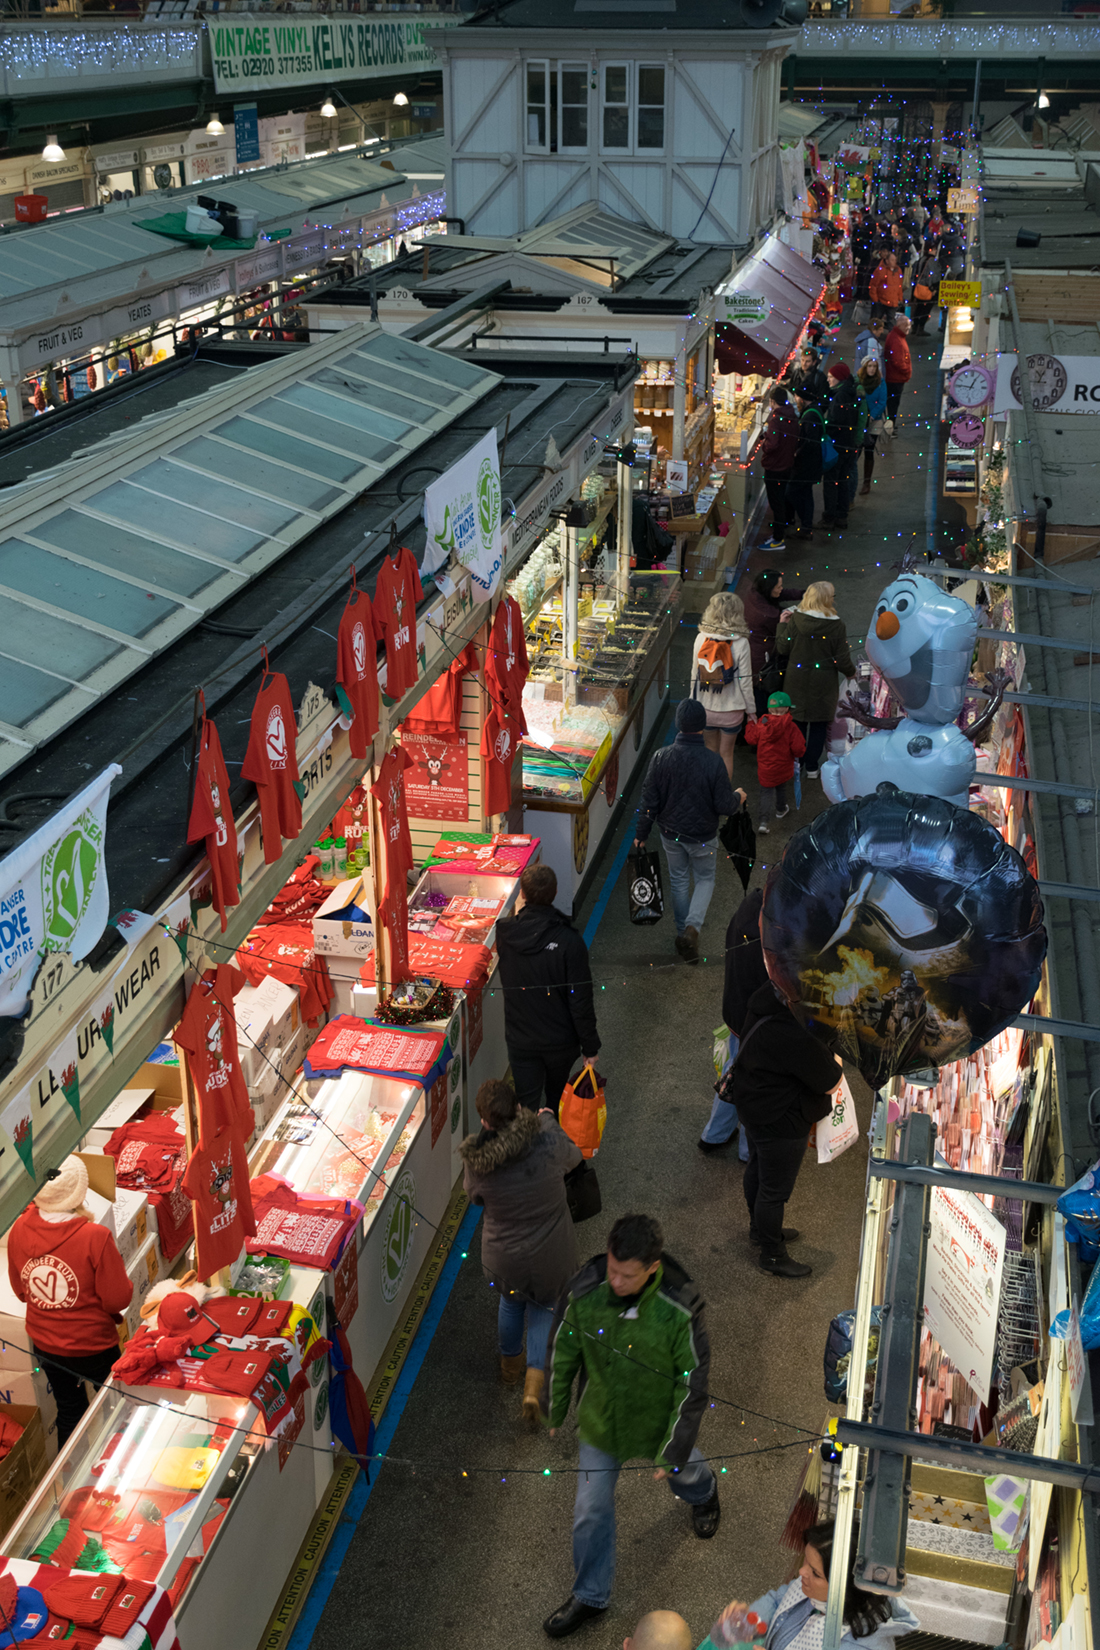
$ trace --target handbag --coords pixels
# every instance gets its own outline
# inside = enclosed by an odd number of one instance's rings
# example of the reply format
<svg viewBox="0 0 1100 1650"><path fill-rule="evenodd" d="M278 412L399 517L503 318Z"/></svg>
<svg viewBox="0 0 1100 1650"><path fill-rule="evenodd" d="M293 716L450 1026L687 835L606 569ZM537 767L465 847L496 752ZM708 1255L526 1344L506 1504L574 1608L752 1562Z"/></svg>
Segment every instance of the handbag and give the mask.
<svg viewBox="0 0 1100 1650"><path fill-rule="evenodd" d="M595 1154L599 1147L606 1122L605 1080L589 1061L578 1076L565 1086L560 1102L559 1113L560 1126L587 1159Z"/></svg>
<svg viewBox="0 0 1100 1650"><path fill-rule="evenodd" d="M756 839L751 820L746 809L741 809L736 813L728 816L719 827L718 837L723 848L738 874L745 891L756 859Z"/></svg>
<svg viewBox="0 0 1100 1650"><path fill-rule="evenodd" d="M630 874L628 881L629 919L632 924L643 926L654 924L660 920L664 911L660 862L658 855L642 848L631 854L628 862Z"/></svg>
<svg viewBox="0 0 1100 1650"><path fill-rule="evenodd" d="M580 1223L602 1212L602 1198L596 1171L587 1159L583 1161L565 1175L564 1182L568 1207L573 1223Z"/></svg>
<svg viewBox="0 0 1100 1650"><path fill-rule="evenodd" d="M934 295L932 290L922 283L917 283L913 289L913 295L916 300L923 302L931 301Z"/></svg>
<svg viewBox="0 0 1100 1650"><path fill-rule="evenodd" d="M722 1077L716 1088L716 1093L719 1099L728 1104L735 1104L733 1097L733 1074L746 1046L759 1027L778 1017L774 1015L768 1015L760 1018L740 1040L738 1049L728 1064Z"/></svg>
<svg viewBox="0 0 1100 1650"><path fill-rule="evenodd" d="M822 454L823 470L828 471L836 465L839 459L839 453L827 432L822 439Z"/></svg>

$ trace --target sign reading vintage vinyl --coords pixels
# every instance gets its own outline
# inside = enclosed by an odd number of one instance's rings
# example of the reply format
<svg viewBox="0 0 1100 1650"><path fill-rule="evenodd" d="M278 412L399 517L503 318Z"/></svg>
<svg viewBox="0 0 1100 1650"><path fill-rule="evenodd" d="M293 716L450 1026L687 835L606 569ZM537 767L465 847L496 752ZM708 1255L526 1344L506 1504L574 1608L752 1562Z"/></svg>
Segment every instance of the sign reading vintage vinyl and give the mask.
<svg viewBox="0 0 1100 1650"><path fill-rule="evenodd" d="M216 90L242 92L296 85L330 83L341 78L367 79L392 74L394 70L436 66L434 50L424 40L423 24L403 19L375 22L321 18L298 22L291 17L277 23L270 17L234 14L230 23L211 20L208 36Z"/></svg>
<svg viewBox="0 0 1100 1650"><path fill-rule="evenodd" d="M26 1007L30 985L42 957L51 951L67 951L77 962L88 954L101 936L109 917L108 891L104 859L105 816L111 780L123 770L113 763L3 860L0 870L0 1015L20 1015Z"/></svg>
<svg viewBox="0 0 1100 1650"><path fill-rule="evenodd" d="M451 557L470 574L476 591L481 597L491 594L499 581L503 560L501 529L501 491L498 445L494 428L424 491L424 507L427 541L422 570L435 574L446 567Z"/></svg>
<svg viewBox="0 0 1100 1650"><path fill-rule="evenodd" d="M1036 411L1064 414L1100 414L1100 356L1057 356L1044 351L1027 356L1032 405ZM998 357L994 410L997 415L1019 409L1021 382L1017 355L1007 354Z"/></svg>
<svg viewBox="0 0 1100 1650"><path fill-rule="evenodd" d="M930 1232L923 1306L925 1325L946 1355L983 1402L989 1391L995 1356L999 1303L1006 1235L1004 1227L975 1194L936 1187L930 1201Z"/></svg>

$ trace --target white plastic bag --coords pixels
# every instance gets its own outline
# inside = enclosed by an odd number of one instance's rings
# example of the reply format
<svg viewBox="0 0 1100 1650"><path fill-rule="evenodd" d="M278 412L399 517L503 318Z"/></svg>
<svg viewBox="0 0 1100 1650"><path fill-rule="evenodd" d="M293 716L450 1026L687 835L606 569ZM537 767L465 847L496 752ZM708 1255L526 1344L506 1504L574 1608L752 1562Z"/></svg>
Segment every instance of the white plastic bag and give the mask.
<svg viewBox="0 0 1100 1650"><path fill-rule="evenodd" d="M842 1077L840 1082L833 1094L833 1106L829 1114L816 1124L816 1141L819 1164L833 1161L852 1145L858 1137L859 1131L854 1102L846 1077Z"/></svg>

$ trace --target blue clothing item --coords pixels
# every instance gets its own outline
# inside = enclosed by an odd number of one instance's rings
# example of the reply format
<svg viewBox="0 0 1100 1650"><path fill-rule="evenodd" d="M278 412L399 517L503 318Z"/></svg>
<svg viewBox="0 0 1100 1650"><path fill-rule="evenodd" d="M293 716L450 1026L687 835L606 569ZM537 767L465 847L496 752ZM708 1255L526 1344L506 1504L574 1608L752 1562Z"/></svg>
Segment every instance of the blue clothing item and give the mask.
<svg viewBox="0 0 1100 1650"><path fill-rule="evenodd" d="M724 1144L730 1139L734 1131L738 1126L738 1115L736 1106L729 1102L723 1101L716 1092L710 1116L700 1138L708 1144ZM738 1144L738 1156L740 1161L747 1163L749 1156L749 1144L744 1129L741 1129Z"/></svg>
<svg viewBox="0 0 1100 1650"><path fill-rule="evenodd" d="M527 1332L527 1368L546 1370L548 1341L553 1319L553 1310L528 1301L511 1291L500 1290L498 1310L498 1341L500 1354L511 1357L518 1355L522 1348L525 1319Z"/></svg>
<svg viewBox="0 0 1100 1650"><path fill-rule="evenodd" d="M714 892L716 875L717 841L699 843L669 838L662 829L661 841L667 860L674 919L677 935L682 935L688 926L701 930ZM694 876L694 890L690 885Z"/></svg>
<svg viewBox="0 0 1100 1650"><path fill-rule="evenodd" d="M869 422L885 417L887 402L887 394L885 381L881 378L873 390L864 392Z"/></svg>
<svg viewBox="0 0 1100 1650"><path fill-rule="evenodd" d="M738 812L741 803L734 794L724 762L717 752L707 749L702 733L678 732L673 742L654 753L644 782L635 835L644 843L655 821L664 835L691 843L711 843L716 837L720 818Z"/></svg>
<svg viewBox="0 0 1100 1650"><path fill-rule="evenodd" d="M871 1634L857 1639L846 1626L841 1638L841 1645L858 1650L890 1650L897 1639L919 1630L920 1624L918 1619L901 1598L896 1597L891 1600L892 1618L876 1627ZM750 1605L749 1609L769 1624L765 1642L768 1647L772 1645L777 1626L782 1618L776 1616L776 1612L790 1585L786 1583L767 1592Z"/></svg>
<svg viewBox="0 0 1100 1650"><path fill-rule="evenodd" d="M581 1440L573 1528L573 1551L575 1574L573 1593L577 1599L598 1609L607 1607L614 1582L616 1538L614 1496L622 1463L613 1456ZM670 1473L666 1481L675 1496L691 1505L704 1505L716 1491L716 1478L697 1447L692 1448L685 1467Z"/></svg>

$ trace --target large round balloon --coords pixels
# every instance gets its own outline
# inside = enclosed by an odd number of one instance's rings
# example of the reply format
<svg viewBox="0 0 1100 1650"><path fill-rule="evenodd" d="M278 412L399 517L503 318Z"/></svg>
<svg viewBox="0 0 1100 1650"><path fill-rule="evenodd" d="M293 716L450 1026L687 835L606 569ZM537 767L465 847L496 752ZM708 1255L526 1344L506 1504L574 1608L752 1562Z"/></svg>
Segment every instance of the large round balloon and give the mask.
<svg viewBox="0 0 1100 1650"><path fill-rule="evenodd" d="M1016 851L981 817L937 797L913 794L883 782L875 794L833 805L793 838L768 879L760 925L768 974L802 1023L825 1037L877 1087L893 1076L964 1057L1004 1029L1035 995L1047 946L1039 888Z"/></svg>

